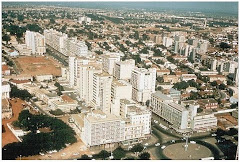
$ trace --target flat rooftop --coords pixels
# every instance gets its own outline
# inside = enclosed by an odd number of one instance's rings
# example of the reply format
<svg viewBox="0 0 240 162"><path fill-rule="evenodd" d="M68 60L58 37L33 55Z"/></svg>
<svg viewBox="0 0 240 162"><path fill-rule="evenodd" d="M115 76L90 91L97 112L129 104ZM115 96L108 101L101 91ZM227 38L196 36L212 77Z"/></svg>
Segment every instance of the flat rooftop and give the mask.
<svg viewBox="0 0 240 162"><path fill-rule="evenodd" d="M156 92L151 95L155 95L153 96L157 97L163 100L171 100L173 99L164 94L160 91L156 91Z"/></svg>

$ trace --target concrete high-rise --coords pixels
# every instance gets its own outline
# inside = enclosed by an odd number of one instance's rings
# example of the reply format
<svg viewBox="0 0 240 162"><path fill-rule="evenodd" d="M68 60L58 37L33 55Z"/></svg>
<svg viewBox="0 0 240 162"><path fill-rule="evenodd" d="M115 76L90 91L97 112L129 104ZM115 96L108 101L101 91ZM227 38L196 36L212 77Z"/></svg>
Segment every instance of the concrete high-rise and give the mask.
<svg viewBox="0 0 240 162"><path fill-rule="evenodd" d="M135 67L135 60L127 60L123 61L120 61L115 63L114 70L114 74L113 74L116 79L121 80L127 80L131 78L131 73L132 71Z"/></svg>
<svg viewBox="0 0 240 162"><path fill-rule="evenodd" d="M155 92L156 76L156 69L154 68L145 69L143 68L140 68L132 70L131 82L132 86L132 96L135 101L144 103L151 98L151 94Z"/></svg>
<svg viewBox="0 0 240 162"><path fill-rule="evenodd" d="M111 102L111 86L113 78L112 76L105 72L104 72L100 74L93 74L93 95L92 106L102 111L107 114L110 114Z"/></svg>
<svg viewBox="0 0 240 162"><path fill-rule="evenodd" d="M45 37L39 33L30 31L26 31L25 38L25 42L27 46L27 48L31 49L32 54L42 55L46 53Z"/></svg>

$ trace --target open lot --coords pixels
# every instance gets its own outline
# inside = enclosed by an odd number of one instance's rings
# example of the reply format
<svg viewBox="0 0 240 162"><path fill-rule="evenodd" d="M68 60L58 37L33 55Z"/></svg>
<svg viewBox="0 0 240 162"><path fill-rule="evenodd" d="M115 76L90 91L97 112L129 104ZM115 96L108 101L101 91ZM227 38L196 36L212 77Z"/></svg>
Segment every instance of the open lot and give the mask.
<svg viewBox="0 0 240 162"><path fill-rule="evenodd" d="M2 133L2 147L6 145L7 144L15 142L18 142L17 138L14 135L9 129L7 126L7 123L10 123L18 119L19 114L22 110L23 108L22 103L23 103L25 102L19 99L12 99L14 100L10 100L11 106L12 104L13 112L13 117L10 119L4 119L2 120L2 124L4 127L5 131L6 132Z"/></svg>
<svg viewBox="0 0 240 162"><path fill-rule="evenodd" d="M13 60L16 64L19 70L21 75L33 75L31 76L40 75L51 74L55 76L60 76L61 74L61 66L63 66L51 57L37 56L38 57L32 56L22 56L24 57L20 57Z"/></svg>

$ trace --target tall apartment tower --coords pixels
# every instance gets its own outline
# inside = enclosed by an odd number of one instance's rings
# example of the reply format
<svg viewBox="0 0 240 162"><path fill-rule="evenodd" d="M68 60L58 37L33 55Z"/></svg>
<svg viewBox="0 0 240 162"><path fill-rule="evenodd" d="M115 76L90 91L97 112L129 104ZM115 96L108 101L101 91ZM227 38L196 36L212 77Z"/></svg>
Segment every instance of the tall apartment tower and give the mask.
<svg viewBox="0 0 240 162"><path fill-rule="evenodd" d="M32 53L33 54L42 55L46 53L45 37L39 33L30 31L26 31L25 38L25 42L27 46L27 48L31 49Z"/></svg>
<svg viewBox="0 0 240 162"><path fill-rule="evenodd" d="M138 102L142 102L144 103L151 98L151 94L155 92L156 73L156 69L154 68L145 69L144 68L140 68L132 70L131 82L132 86L132 99Z"/></svg>
<svg viewBox="0 0 240 162"><path fill-rule="evenodd" d="M103 67L103 71L107 72L108 74L113 75L115 63L119 61L120 61L120 55L114 53L114 54L111 53L109 54L104 55L102 59Z"/></svg>
<svg viewBox="0 0 240 162"><path fill-rule="evenodd" d="M107 114L110 114L111 102L111 86L113 78L112 76L105 72L104 72L100 74L93 74L93 95L92 106L96 108L96 109L100 109L102 111Z"/></svg>
<svg viewBox="0 0 240 162"><path fill-rule="evenodd" d="M135 67L135 60L129 59L131 60L119 61L121 62L116 62L114 68L114 74L113 74L116 79L121 80L127 80L131 78L131 72Z"/></svg>
<svg viewBox="0 0 240 162"><path fill-rule="evenodd" d="M112 82L111 91L111 114L113 114L117 116L120 116L120 100L122 99L126 99L131 100L132 98L132 85L123 80L115 80Z"/></svg>

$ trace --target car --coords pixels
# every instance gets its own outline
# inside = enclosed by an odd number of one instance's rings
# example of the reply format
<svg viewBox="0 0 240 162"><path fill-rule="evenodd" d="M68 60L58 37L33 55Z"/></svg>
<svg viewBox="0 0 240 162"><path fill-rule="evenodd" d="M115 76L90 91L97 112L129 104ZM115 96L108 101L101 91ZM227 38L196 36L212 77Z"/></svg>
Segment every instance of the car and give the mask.
<svg viewBox="0 0 240 162"><path fill-rule="evenodd" d="M196 142L194 141L190 141L191 144L196 144Z"/></svg>
<svg viewBox="0 0 240 162"><path fill-rule="evenodd" d="M165 149L166 147L164 144L161 148L161 149Z"/></svg>
<svg viewBox="0 0 240 162"><path fill-rule="evenodd" d="M172 140L169 142L174 143L175 143L175 140Z"/></svg>
<svg viewBox="0 0 240 162"><path fill-rule="evenodd" d="M92 158L93 156L92 155L88 155L88 157Z"/></svg>
<svg viewBox="0 0 240 162"><path fill-rule="evenodd" d="M146 143L143 145L147 146L150 144Z"/></svg>
<svg viewBox="0 0 240 162"><path fill-rule="evenodd" d="M156 143L155 146L160 146L160 143Z"/></svg>
<svg viewBox="0 0 240 162"><path fill-rule="evenodd" d="M131 146L127 147L130 149L133 147Z"/></svg>
<svg viewBox="0 0 240 162"><path fill-rule="evenodd" d="M46 154L40 152L39 154L43 156Z"/></svg>
<svg viewBox="0 0 240 162"><path fill-rule="evenodd" d="M77 153L73 153L73 155L76 155L74 156L79 155L78 151Z"/></svg>
<svg viewBox="0 0 240 162"><path fill-rule="evenodd" d="M214 133L215 134L210 135L214 137L218 135Z"/></svg>

